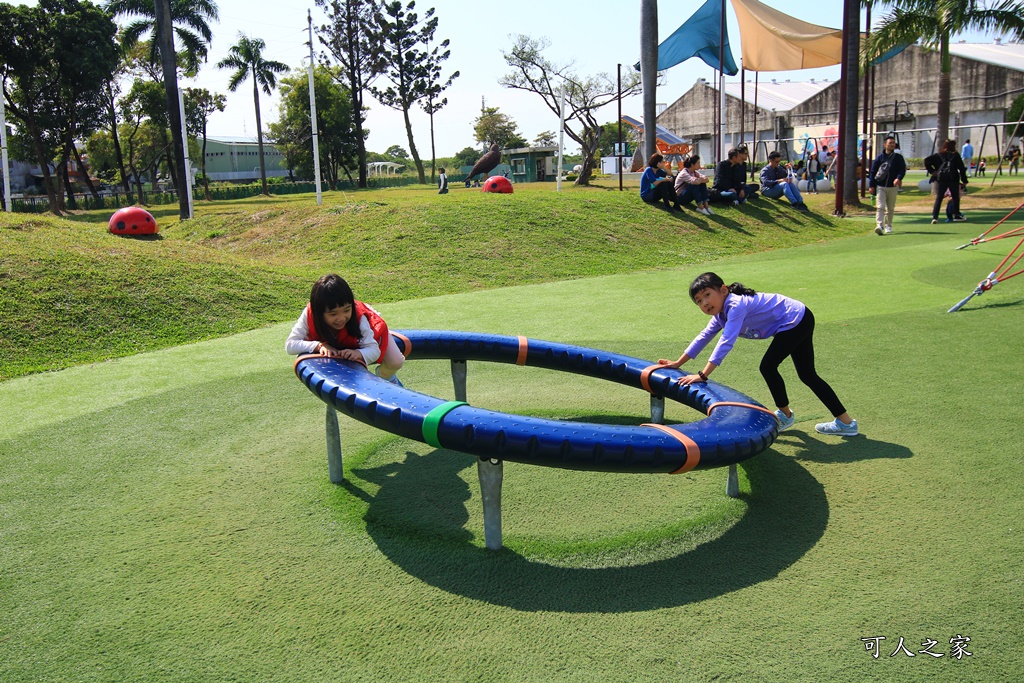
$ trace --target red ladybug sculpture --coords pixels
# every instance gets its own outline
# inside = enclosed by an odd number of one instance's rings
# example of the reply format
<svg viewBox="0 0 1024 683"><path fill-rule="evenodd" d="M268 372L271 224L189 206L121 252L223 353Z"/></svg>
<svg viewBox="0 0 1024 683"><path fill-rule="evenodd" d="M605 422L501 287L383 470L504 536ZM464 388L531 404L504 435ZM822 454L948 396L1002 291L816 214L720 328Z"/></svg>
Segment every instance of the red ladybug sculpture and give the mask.
<svg viewBox="0 0 1024 683"><path fill-rule="evenodd" d="M158 226L153 216L147 211L139 207L133 207L121 208L111 216L108 224L109 232L118 235L150 235L158 232Z"/></svg>
<svg viewBox="0 0 1024 683"><path fill-rule="evenodd" d="M502 176L491 176L482 185L482 192L505 193L509 194L513 193L513 187L509 179Z"/></svg>

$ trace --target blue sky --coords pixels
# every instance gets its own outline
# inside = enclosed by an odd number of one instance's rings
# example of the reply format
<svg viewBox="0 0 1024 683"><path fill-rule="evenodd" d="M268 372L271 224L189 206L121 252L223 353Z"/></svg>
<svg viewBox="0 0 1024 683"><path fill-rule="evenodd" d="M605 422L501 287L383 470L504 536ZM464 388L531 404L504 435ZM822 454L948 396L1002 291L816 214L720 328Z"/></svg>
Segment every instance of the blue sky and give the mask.
<svg viewBox="0 0 1024 683"><path fill-rule="evenodd" d="M449 38L451 53L444 73L459 70L461 75L446 94L450 104L434 116L437 156L450 156L465 147L474 145L472 125L480 110L482 97L515 121L522 136L531 141L543 130L557 130L558 118L545 107L538 95L502 88L497 79L509 71L501 52L511 50L515 33L548 38L552 44L544 54L555 63L574 62L577 73L591 76L605 71L614 79L617 63L625 69L639 59L639 1L593 0L583 3L530 0L471 2L464 0L418 0L415 8L421 14L433 6L439 19L438 40ZM266 56L301 69L307 56L307 10L312 10L314 26L323 22L324 14L314 4L283 0L217 0L221 19L212 26L214 37L207 64L195 81L184 83L227 95L227 111L211 116L209 135L255 135L255 119L251 83L244 83L235 94L227 92L229 72L216 69L214 64L225 56L240 32L267 42ZM382 152L394 143L409 149L402 116L368 98L369 149ZM812 23L841 28L842 0L822 0L800 3L767 0L767 4ZM669 104L689 89L698 78L712 78L712 70L695 58L669 70L659 90L657 102ZM673 32L702 4L696 0L659 1L659 42ZM422 158L430 159L430 134L428 117L419 110L411 115L415 142ZM761 77L794 80L839 79L839 67L767 74ZM260 95L263 122L278 118L278 97ZM737 61L740 53L738 31L730 4L728 11L730 36ZM642 113L639 98L623 101L623 112L639 118ZM614 104L600 114L600 121L614 121L617 115ZM965 36L972 40L988 40L987 35Z"/></svg>

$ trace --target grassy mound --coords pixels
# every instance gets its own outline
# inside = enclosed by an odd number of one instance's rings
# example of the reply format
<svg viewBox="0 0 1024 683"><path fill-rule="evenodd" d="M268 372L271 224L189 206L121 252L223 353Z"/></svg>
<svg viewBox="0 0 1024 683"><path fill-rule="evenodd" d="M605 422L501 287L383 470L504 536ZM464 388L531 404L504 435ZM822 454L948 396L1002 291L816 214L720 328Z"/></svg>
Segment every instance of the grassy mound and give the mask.
<svg viewBox="0 0 1024 683"><path fill-rule="evenodd" d="M87 212L65 219L0 213L0 379L221 336L296 318L314 280L326 272L338 272L350 281L358 297L374 304L491 288L674 267L724 255L759 252L851 234L861 227L833 219L824 205L811 214L800 214L777 202L761 201L739 209L723 208L711 219L689 211L675 215L639 202L634 188L625 192L604 188L554 190L551 184L517 185L514 195L498 195L457 188L444 197L427 188L325 194L325 205L317 207L312 194L197 204L197 219L178 223L175 206L153 209L162 231L157 239L125 238L107 233L108 212Z"/></svg>

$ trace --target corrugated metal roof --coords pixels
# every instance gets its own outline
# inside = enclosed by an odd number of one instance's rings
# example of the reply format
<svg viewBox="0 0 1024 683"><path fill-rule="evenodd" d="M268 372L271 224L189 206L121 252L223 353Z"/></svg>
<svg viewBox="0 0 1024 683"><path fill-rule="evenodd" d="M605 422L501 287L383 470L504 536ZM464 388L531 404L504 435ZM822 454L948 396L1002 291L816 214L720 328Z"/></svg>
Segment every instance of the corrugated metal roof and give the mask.
<svg viewBox="0 0 1024 683"><path fill-rule="evenodd" d="M955 43L950 45L950 53L956 56L1000 66L1019 71L1024 71L1024 44L1018 43Z"/></svg>
<svg viewBox="0 0 1024 683"><path fill-rule="evenodd" d="M208 140L231 144L258 144L258 139L254 136L229 136L218 135L214 136L208 136ZM264 145L270 144L264 136Z"/></svg>
<svg viewBox="0 0 1024 683"><path fill-rule="evenodd" d="M779 112L787 111L815 95L835 82L827 80L816 80L812 82L800 82L780 81L772 82L771 78L760 77L757 86L757 104L759 108L773 109ZM725 93L740 100L742 83L726 81ZM745 99L749 104L753 105L755 97L753 79L745 86Z"/></svg>

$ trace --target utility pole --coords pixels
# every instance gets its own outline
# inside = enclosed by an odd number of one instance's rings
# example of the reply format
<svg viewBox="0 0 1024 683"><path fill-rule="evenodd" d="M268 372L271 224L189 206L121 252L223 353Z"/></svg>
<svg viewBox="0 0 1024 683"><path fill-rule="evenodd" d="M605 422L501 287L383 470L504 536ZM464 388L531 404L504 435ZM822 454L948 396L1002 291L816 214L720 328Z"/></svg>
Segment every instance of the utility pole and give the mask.
<svg viewBox="0 0 1024 683"><path fill-rule="evenodd" d="M314 56L311 11L307 9L310 53L310 61L308 73L308 82L313 151L314 169L316 188L316 197L318 206L322 205L321 172L319 154L318 128L315 98L314 77Z"/></svg>

